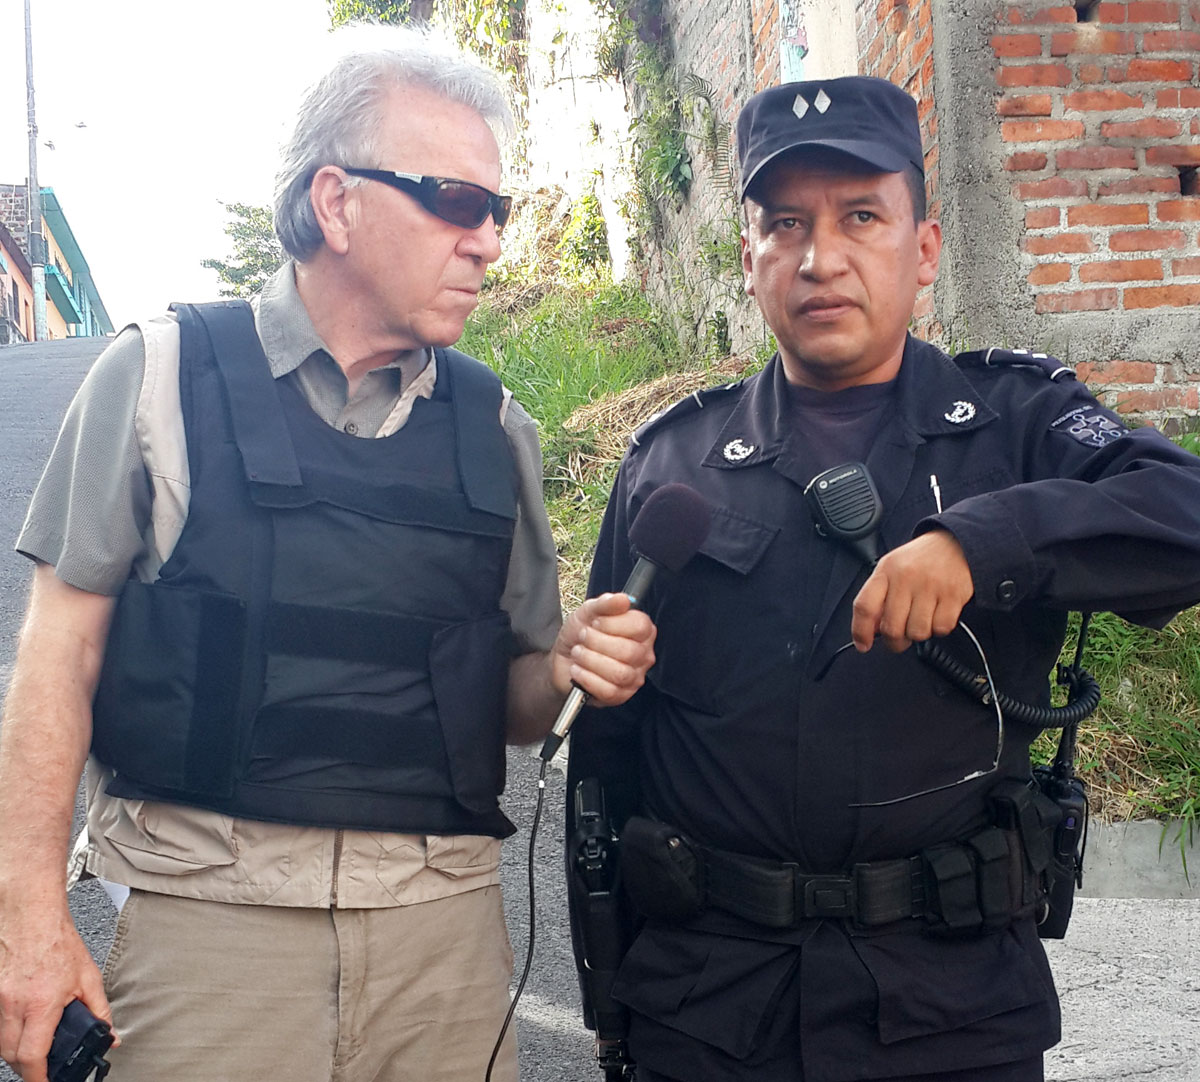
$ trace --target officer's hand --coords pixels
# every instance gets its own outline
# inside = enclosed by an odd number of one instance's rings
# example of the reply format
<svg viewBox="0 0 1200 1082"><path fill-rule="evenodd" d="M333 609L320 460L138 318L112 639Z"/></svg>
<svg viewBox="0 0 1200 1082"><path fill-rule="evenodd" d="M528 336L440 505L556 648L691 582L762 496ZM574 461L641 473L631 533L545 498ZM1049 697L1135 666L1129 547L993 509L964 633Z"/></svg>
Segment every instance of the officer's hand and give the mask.
<svg viewBox="0 0 1200 1082"><path fill-rule="evenodd" d="M974 592L970 570L957 539L945 529L935 529L912 540L883 556L855 599L851 632L856 649L861 652L869 651L878 636L891 651L904 651L913 643L948 634L956 625L962 610Z"/></svg>
<svg viewBox="0 0 1200 1082"><path fill-rule="evenodd" d="M556 682L561 690L573 683L586 692L594 703L607 706L618 705L630 698L643 684L646 672L655 660L653 648L657 628L646 614L632 608L628 596L622 593L608 593L586 601L568 617L564 624L555 652Z"/></svg>
<svg viewBox="0 0 1200 1082"><path fill-rule="evenodd" d="M81 999L94 1015L111 1024L111 1010L104 994L101 975L76 930L65 905L52 916L40 905L17 906L0 915L0 1057L7 1061L26 1082L47 1082L46 1062L53 1035L66 1005L73 999Z"/></svg>

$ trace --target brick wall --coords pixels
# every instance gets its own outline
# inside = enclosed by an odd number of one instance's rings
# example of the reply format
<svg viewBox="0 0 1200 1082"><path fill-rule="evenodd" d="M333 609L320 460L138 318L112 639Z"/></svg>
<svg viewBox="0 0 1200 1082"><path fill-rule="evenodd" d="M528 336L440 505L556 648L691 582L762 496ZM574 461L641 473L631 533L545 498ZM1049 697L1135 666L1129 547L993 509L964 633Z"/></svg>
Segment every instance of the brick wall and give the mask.
<svg viewBox="0 0 1200 1082"><path fill-rule="evenodd" d="M995 58L996 110L1011 194L1024 209L1024 228L1017 254L1037 314L1052 318L1066 313L1195 308L1200 330L1200 199L1196 179L1200 150L1200 2L1100 2L1078 11L1072 2L998 4L992 46ZM1199 406L1200 360L1194 340L1185 356L1137 356L1085 362L1080 369L1114 406L1161 421Z"/></svg>
<svg viewBox="0 0 1200 1082"><path fill-rule="evenodd" d="M23 252L27 253L28 211L26 201L26 189L24 185L0 184L0 219L15 239Z"/></svg>
<svg viewBox="0 0 1200 1082"><path fill-rule="evenodd" d="M932 12L930 0L859 0L856 15L860 74L885 78L900 86L917 100L925 153L926 190L929 217L940 218L938 120L934 95L933 73L934 69ZM938 338L942 329L934 311L934 290L930 287L921 291L914 308L914 332L923 337Z"/></svg>

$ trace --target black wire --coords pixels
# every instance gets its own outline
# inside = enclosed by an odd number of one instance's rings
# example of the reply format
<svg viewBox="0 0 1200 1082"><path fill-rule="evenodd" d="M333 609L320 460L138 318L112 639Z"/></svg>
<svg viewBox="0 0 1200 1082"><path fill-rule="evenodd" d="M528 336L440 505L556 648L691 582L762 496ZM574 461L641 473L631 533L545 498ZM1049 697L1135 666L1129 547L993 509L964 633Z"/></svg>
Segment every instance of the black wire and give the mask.
<svg viewBox="0 0 1200 1082"><path fill-rule="evenodd" d="M502 1025L486 1069L485 1082L491 1082L492 1071L501 1047L530 973L535 948L535 889L534 866L536 838L544 801L545 789L545 779L549 760L542 759L538 781L538 795L530 835L528 871L529 906L529 936L525 963L523 971L509 1008Z"/></svg>

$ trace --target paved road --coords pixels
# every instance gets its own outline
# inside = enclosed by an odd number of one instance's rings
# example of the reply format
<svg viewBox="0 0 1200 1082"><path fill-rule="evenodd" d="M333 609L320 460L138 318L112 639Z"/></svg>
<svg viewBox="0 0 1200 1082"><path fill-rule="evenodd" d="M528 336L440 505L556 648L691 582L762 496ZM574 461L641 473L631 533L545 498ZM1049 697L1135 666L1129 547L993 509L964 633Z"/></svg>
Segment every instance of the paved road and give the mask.
<svg viewBox="0 0 1200 1082"><path fill-rule="evenodd" d="M1086 898L1078 900L1069 940L1048 945L1062 996L1065 1018L1063 1043L1047 1057L1047 1078L1055 1082L1200 1082L1200 901L1137 901ZM7 682L28 572L23 559L10 552L29 496L69 399L100 344L82 340L0 348L0 673ZM522 1079L526 1082L598 1082L599 1074L591 1065L590 1042L577 1020L575 983L566 928L558 834L562 818L564 779L556 768L547 778L546 807L534 856L537 899L537 951L533 971L517 1016L521 1043ZM528 937L527 855L536 793L537 763L527 751L511 751L506 808L520 832L506 844L503 876L512 940L521 966ZM93 884L84 884L71 900L77 923L96 958L102 958L111 937L114 915L105 895ZM0 1065L0 1082L15 1078Z"/></svg>

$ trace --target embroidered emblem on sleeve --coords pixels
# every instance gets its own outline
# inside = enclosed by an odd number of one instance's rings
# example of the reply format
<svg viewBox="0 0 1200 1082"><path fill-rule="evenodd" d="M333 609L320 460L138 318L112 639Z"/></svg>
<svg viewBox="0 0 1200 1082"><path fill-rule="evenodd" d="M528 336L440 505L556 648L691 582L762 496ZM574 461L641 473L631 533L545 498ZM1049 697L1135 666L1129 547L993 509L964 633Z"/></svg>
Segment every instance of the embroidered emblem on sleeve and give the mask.
<svg viewBox="0 0 1200 1082"><path fill-rule="evenodd" d="M976 416L976 406L971 402L960 400L954 403L952 410L943 415L946 420L954 424L963 424L968 422Z"/></svg>
<svg viewBox="0 0 1200 1082"><path fill-rule="evenodd" d="M1129 429L1096 406L1082 406L1070 411L1054 421L1050 426L1050 430L1064 433L1085 446L1101 448L1129 433Z"/></svg>
<svg viewBox="0 0 1200 1082"><path fill-rule="evenodd" d="M741 438L736 438L724 446L722 453L725 459L732 463L742 462L758 449L755 445L746 446Z"/></svg>

